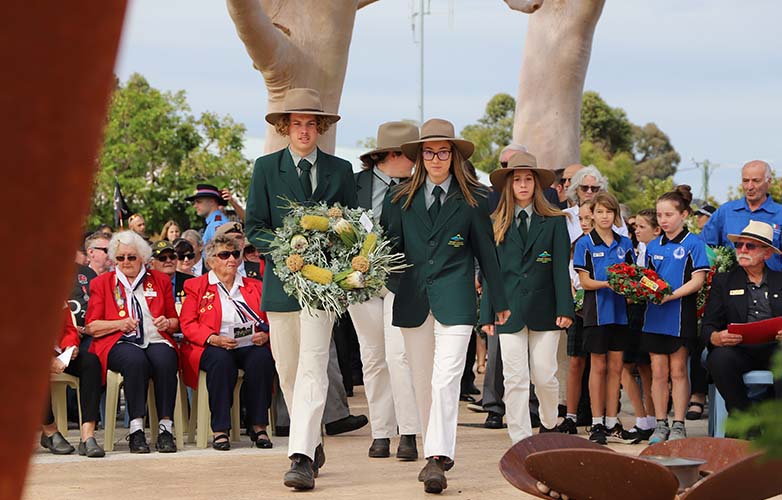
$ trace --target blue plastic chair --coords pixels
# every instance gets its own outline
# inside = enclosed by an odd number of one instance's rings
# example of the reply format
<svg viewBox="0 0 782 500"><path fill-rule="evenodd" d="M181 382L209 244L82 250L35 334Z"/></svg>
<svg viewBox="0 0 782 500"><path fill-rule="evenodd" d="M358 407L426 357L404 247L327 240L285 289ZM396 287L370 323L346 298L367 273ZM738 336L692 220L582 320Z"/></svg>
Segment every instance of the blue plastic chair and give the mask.
<svg viewBox="0 0 782 500"><path fill-rule="evenodd" d="M724 400L714 384L709 385L709 421L708 425L709 435L715 437L725 437L725 424L728 414ZM743 379L747 387L750 398L759 394L766 390L766 387L774 384L772 371L768 370L754 370L744 374Z"/></svg>

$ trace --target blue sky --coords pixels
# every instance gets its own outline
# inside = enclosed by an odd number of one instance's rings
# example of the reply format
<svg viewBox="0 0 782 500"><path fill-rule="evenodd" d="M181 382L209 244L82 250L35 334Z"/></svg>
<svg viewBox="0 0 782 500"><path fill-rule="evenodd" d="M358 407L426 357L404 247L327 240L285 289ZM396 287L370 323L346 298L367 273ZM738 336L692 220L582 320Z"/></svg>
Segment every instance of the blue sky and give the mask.
<svg viewBox="0 0 782 500"><path fill-rule="evenodd" d="M720 167L713 173L710 191L724 201L728 187L738 185L741 165L754 157L770 161L778 175L782 160L779 137L782 112L782 42L778 33L778 20L782 18L782 3L765 0L738 3L725 0L654 1L607 0L596 34L585 88L599 92L612 106L622 107L634 123L654 122L668 134L683 160L675 180L692 184L697 194L701 186L699 171L693 170L692 160L708 159ZM185 90L193 110L229 114L248 127L248 156L258 156L265 131L266 93L262 75L253 69L229 17L223 0L132 0L129 9L116 72L123 80L134 71L145 75L153 86L168 90ZM479 119L489 98L499 92L516 93L528 16L511 10L500 0L431 0L431 14L426 17L425 117L447 117L458 129ZM337 142L340 154L357 156L356 142L374 134L380 121L418 117L419 48L413 41L410 0L382 0L358 12L340 112Z"/></svg>

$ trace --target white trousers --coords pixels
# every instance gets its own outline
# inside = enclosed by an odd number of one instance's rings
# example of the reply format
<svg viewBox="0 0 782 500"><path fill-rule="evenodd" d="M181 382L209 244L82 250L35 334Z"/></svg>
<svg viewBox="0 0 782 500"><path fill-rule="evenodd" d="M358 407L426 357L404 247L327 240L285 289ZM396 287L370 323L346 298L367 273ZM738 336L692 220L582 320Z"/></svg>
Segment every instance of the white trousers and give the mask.
<svg viewBox="0 0 782 500"><path fill-rule="evenodd" d="M505 391L504 398L508 428L511 440L514 444L523 439L532 435L532 430L529 411L529 390L530 378L535 386L535 392L539 402L539 414L542 426L550 429L557 425L559 393L559 382L557 378L557 352L562 330L548 331L532 331L525 328L518 332L499 335L502 359Z"/></svg>
<svg viewBox="0 0 782 500"><path fill-rule="evenodd" d="M396 435L398 426L400 435L413 435L420 432L420 427L411 372L405 354L404 342L399 328L392 326L391 322L394 294L389 292L383 297L375 297L363 303L349 306L349 312L358 337L363 371L363 381L368 403L372 435L373 439L389 438Z"/></svg>
<svg viewBox="0 0 782 500"><path fill-rule="evenodd" d="M321 310L313 310L311 315L303 310L294 312L269 312L270 342L283 395L288 407L290 418L289 456L298 453L314 459L314 450L321 441L321 422L329 384L327 370L334 315Z"/></svg>
<svg viewBox="0 0 782 500"><path fill-rule="evenodd" d="M466 355L472 330L472 325L444 325L435 320L431 312L422 325L415 328L401 328L406 351L412 374L421 423L424 434L424 457L441 456L454 458L461 378L463 373Z"/></svg>

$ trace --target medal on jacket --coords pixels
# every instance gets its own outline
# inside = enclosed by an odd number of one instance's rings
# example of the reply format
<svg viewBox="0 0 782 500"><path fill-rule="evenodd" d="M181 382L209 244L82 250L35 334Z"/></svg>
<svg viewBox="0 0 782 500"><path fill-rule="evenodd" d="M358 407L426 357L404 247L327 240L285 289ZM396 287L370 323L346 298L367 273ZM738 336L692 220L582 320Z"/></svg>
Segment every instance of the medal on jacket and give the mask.
<svg viewBox="0 0 782 500"><path fill-rule="evenodd" d="M119 311L119 316L123 318L128 314L124 309L125 304L125 300L122 295L119 282L115 279L115 302Z"/></svg>

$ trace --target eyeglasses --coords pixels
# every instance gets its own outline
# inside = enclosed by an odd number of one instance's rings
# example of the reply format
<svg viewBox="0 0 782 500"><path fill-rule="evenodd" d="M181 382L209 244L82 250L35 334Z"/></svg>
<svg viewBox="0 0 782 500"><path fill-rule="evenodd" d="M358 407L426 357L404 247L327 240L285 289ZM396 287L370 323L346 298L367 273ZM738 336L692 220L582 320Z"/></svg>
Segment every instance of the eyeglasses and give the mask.
<svg viewBox="0 0 782 500"><path fill-rule="evenodd" d="M129 262L133 262L137 260L139 256L133 255L118 255L116 256L115 257L115 261L118 262L123 262L127 259Z"/></svg>
<svg viewBox="0 0 782 500"><path fill-rule="evenodd" d="M162 254L155 257L158 261L163 262L170 261L168 260L174 261L178 260L178 256L175 254L171 254L165 253L167 254Z"/></svg>
<svg viewBox="0 0 782 500"><path fill-rule="evenodd" d="M217 257L222 260L226 260L230 257L233 257L238 260L240 258L241 252L237 250L233 250L235 251L223 251L216 254Z"/></svg>
<svg viewBox="0 0 782 500"><path fill-rule="evenodd" d="M449 159L451 155L451 150L441 150L436 152L429 150L423 150L422 155L424 160L429 161L433 160L436 155L440 161L445 161Z"/></svg>
<svg viewBox="0 0 782 500"><path fill-rule="evenodd" d="M560 179L559 182L560 185L564 185L570 181L572 179L570 178L564 178L564 177Z"/></svg>
<svg viewBox="0 0 782 500"><path fill-rule="evenodd" d="M252 254L257 253L257 249L253 246L249 246L244 249L244 253L247 254Z"/></svg>
<svg viewBox="0 0 782 500"><path fill-rule="evenodd" d="M596 193L600 191L601 187L599 186L580 185L579 188L582 192L586 193L590 191L593 193Z"/></svg>
<svg viewBox="0 0 782 500"><path fill-rule="evenodd" d="M108 252L108 248L106 247L90 247L90 249L93 249L102 251L107 254Z"/></svg>
<svg viewBox="0 0 782 500"><path fill-rule="evenodd" d="M759 245L755 243L738 241L734 243L734 245L737 250L741 250L742 248L746 248L748 251L752 251L760 247L759 246Z"/></svg>
<svg viewBox="0 0 782 500"><path fill-rule="evenodd" d="M182 260L191 260L195 258L195 254L192 252L190 253L177 253L178 258Z"/></svg>

